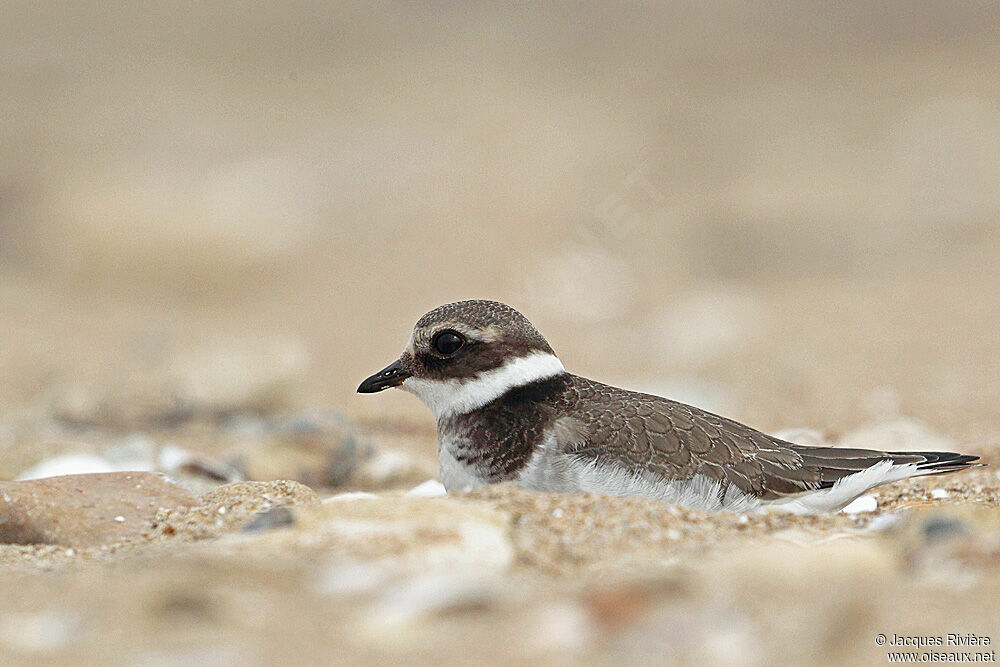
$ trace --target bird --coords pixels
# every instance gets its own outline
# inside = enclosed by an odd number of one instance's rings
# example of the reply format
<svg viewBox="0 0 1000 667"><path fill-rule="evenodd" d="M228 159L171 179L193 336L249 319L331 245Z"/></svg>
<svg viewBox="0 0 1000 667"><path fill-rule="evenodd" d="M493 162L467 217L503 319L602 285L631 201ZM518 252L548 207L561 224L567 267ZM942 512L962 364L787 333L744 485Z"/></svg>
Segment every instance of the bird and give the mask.
<svg viewBox="0 0 1000 667"><path fill-rule="evenodd" d="M855 448L807 446L789 442L716 414L662 397L615 387L569 373L541 333L518 310L497 301L469 300L446 304L429 311L416 322L406 348L398 360L361 382L358 393L376 393L395 386L417 396L435 414L441 479L448 493L506 481L533 491L650 498L698 509L746 513L774 510L808 515L839 510L873 487L911 477L959 471L978 464L979 456L933 451L890 452Z"/></svg>

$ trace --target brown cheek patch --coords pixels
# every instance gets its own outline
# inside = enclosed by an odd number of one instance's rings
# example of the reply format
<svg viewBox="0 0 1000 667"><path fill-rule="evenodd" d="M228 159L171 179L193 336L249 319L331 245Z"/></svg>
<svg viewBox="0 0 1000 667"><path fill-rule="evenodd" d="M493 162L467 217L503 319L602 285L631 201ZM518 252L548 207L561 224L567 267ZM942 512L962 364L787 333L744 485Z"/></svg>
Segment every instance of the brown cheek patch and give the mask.
<svg viewBox="0 0 1000 667"><path fill-rule="evenodd" d="M442 358L428 352L417 356L425 370L420 376L430 379L464 379L500 367L508 360L526 356L539 350L525 342L509 341L490 343L470 341L452 357Z"/></svg>

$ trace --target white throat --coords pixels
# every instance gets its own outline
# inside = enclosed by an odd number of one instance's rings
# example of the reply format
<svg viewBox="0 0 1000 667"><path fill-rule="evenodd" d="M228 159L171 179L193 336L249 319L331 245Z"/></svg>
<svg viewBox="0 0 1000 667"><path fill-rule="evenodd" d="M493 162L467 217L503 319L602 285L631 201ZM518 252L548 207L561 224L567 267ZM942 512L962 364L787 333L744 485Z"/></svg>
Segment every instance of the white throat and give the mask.
<svg viewBox="0 0 1000 667"><path fill-rule="evenodd" d="M488 404L512 389L565 373L565 369L557 357L548 352L535 352L526 356L509 359L500 366L468 378L436 380L410 377L402 383L401 388L415 395L431 409L437 419L450 415L464 414Z"/></svg>

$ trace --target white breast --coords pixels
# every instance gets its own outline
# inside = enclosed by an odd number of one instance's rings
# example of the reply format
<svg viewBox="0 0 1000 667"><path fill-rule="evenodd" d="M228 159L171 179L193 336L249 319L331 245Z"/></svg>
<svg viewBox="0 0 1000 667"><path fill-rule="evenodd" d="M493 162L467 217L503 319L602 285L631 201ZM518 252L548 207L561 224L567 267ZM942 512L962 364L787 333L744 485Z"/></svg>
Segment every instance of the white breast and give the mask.
<svg viewBox="0 0 1000 667"><path fill-rule="evenodd" d="M454 453L457 449L457 441L449 437L444 437L439 440L438 452L439 456L439 464L442 483L448 492L479 488L485 485L486 481L471 467L456 459Z"/></svg>

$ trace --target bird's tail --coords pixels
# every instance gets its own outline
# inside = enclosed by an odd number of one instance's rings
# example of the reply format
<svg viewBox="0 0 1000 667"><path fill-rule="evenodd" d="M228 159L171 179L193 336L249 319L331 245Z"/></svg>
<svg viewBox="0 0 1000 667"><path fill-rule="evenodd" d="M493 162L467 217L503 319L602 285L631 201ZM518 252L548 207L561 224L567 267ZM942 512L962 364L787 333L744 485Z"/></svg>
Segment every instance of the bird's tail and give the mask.
<svg viewBox="0 0 1000 667"><path fill-rule="evenodd" d="M810 490L772 501L768 506L780 510L808 514L838 510L869 489L884 484L912 477L953 472L980 465L978 456L946 452L889 452L870 450L841 448L807 447L795 445L793 449L801 455L804 466L819 474L819 483Z"/></svg>
<svg viewBox="0 0 1000 667"><path fill-rule="evenodd" d="M879 464L889 463L893 466L908 466L910 471L906 477L948 473L984 464L978 463L979 456L962 454L951 452L889 452L859 449L796 446L795 450L802 456L804 465L813 466L819 470L821 475L820 488L829 488L845 477L855 474Z"/></svg>

